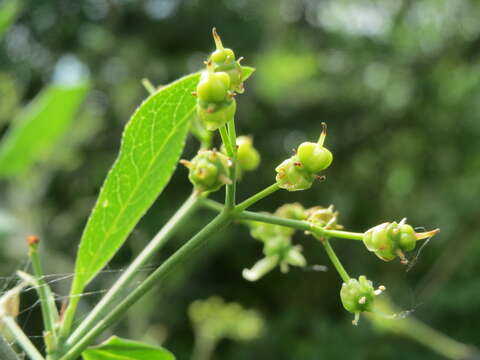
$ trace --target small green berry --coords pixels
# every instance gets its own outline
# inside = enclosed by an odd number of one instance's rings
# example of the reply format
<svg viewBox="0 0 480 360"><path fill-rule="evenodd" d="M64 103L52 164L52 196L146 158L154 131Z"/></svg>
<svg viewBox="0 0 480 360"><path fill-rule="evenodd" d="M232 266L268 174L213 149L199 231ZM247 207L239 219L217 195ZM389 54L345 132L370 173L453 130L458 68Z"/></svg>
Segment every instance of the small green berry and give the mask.
<svg viewBox="0 0 480 360"><path fill-rule="evenodd" d="M239 136L236 141L237 149L237 159L242 171L253 171L259 166L260 162L260 155L257 150L253 146L253 141L251 137L247 136Z"/></svg>
<svg viewBox="0 0 480 360"><path fill-rule="evenodd" d="M224 72L214 72L207 70L203 71L199 82L197 86L197 90L196 92L198 99L207 103L221 103L227 99L228 93L230 86L230 78L228 74Z"/></svg>
<svg viewBox="0 0 480 360"><path fill-rule="evenodd" d="M228 48L224 48L222 49L218 49L214 51L211 55L211 60L218 66L224 65L227 64L227 65L233 63L235 60L235 56L234 51Z"/></svg>
<svg viewBox="0 0 480 360"><path fill-rule="evenodd" d="M296 155L282 162L275 170L277 172L276 181L279 187L285 189L289 191L297 191L309 189L312 185L313 181L315 178L313 174L305 170L302 164L299 159Z"/></svg>
<svg viewBox="0 0 480 360"><path fill-rule="evenodd" d="M324 170L330 166L333 160L333 155L329 150L322 146L316 143L308 142L304 142L298 147L297 152L300 161L304 166L306 170L314 174L318 173L323 170Z"/></svg>
<svg viewBox="0 0 480 360"><path fill-rule="evenodd" d="M214 150L202 150L190 161L181 161L189 170L189 179L191 182L200 193L205 191L212 192L217 190L225 184L230 182L229 176L229 161L226 156Z"/></svg>

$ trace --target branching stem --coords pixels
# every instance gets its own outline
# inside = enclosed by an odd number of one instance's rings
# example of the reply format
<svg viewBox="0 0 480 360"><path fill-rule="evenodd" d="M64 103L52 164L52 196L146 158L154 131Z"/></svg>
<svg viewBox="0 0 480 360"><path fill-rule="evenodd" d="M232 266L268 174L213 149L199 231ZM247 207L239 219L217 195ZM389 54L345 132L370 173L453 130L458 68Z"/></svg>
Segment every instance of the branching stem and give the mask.
<svg viewBox="0 0 480 360"><path fill-rule="evenodd" d="M149 291L154 287L160 285L171 271L181 264L210 239L213 234L224 228L227 224L231 222L231 215L227 212L223 212L218 215L212 221L171 256L145 280L138 286L105 316L90 328L86 334L77 341L71 343L72 346L65 355L61 356L61 360L74 360L88 347L93 340L105 330L121 318L127 310Z"/></svg>
<svg viewBox="0 0 480 360"><path fill-rule="evenodd" d="M130 291L128 287L142 267L144 267L150 260L167 242L180 226L182 226L188 218L197 207L202 199L195 194L192 194L177 211L136 258L105 295L68 339L66 343L66 347L72 346L78 342L96 323L107 315L111 310L112 305L125 297Z"/></svg>

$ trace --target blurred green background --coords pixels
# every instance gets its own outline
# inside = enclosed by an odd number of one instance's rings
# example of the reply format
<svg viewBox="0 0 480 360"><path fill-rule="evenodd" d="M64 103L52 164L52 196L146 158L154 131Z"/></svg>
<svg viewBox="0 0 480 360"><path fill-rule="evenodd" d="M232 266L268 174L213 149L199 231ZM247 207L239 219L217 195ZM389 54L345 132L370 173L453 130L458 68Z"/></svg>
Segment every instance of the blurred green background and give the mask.
<svg viewBox="0 0 480 360"><path fill-rule="evenodd" d="M67 134L53 152L23 175L0 182L0 291L10 286L16 269L28 266L24 236L33 233L41 235L46 273L58 275L53 285L60 298L68 292L73 262L81 232L103 180L117 153L122 129L137 105L148 95L139 80L146 77L159 86L198 69L213 46L210 30L216 26L225 44L258 70L246 84L247 92L238 98L238 134L252 134L263 163L255 174L246 176L239 185L240 200L274 182L274 169L301 141L317 139L322 120L329 125L327 144L336 157L325 182L315 184L311 190L297 193L280 192L254 206L256 210L272 211L285 202L299 201L307 207L334 204L341 214L339 222L351 231L363 231L377 224L407 217L412 225L443 230L423 250L415 266L408 272L399 262L383 263L357 243L337 239L333 243L351 276L365 274L377 284L385 284L396 305L457 340L478 346L480 329L480 261L480 205L480 3L473 0L368 1L364 0L226 0L218 1L142 0L26 1L15 22L0 38L0 135L8 129L10 119L45 86L53 82L73 83L89 77L92 89ZM341 282L333 268L325 272L294 269L284 276L278 270L253 284L242 279L240 271L261 257L261 244L251 239L246 228L236 225L218 234L215 244L173 274L164 289L156 290L129 312L129 316L117 328L116 334L164 344L181 359L188 359L193 345L193 333L187 314L188 304L215 294L261 313L267 325L262 337L246 343L223 341L218 349L216 359L281 359L310 360L323 358L374 359L436 359L440 356L411 341L375 330L365 319L358 328L351 325L351 315L342 308L338 295ZM82 307L83 315L190 192L186 169L179 168L164 193L150 210L106 271L91 285ZM40 312L33 292L26 292L20 323L39 344L41 332ZM159 254L152 268L194 233L213 215L204 209ZM320 244L302 235L297 237L310 264L330 265ZM183 157L193 157L198 142L190 137Z"/></svg>

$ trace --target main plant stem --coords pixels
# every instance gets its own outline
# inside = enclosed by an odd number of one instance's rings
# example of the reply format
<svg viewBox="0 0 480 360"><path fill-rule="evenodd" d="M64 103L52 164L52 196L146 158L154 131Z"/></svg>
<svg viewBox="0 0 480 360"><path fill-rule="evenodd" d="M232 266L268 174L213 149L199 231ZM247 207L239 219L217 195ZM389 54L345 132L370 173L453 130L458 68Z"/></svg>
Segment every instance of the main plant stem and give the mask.
<svg viewBox="0 0 480 360"><path fill-rule="evenodd" d="M106 329L120 319L126 311L150 290L155 286L160 285L162 282L173 269L182 263L203 245L207 242L210 237L231 222L232 218L231 214L227 212L222 212L205 227L171 256L144 281L127 296L104 317L97 322L86 334L77 341L71 344L72 346L65 355L61 357L61 360L74 360L89 346L92 341Z"/></svg>
<svg viewBox="0 0 480 360"><path fill-rule="evenodd" d="M147 263L170 238L198 206L201 200L196 194L192 194L177 211L129 266L127 269L85 319L66 341L66 348L70 347L77 343L87 332L111 310L111 306L126 296L129 292L128 286L133 281L139 270L147 264Z"/></svg>

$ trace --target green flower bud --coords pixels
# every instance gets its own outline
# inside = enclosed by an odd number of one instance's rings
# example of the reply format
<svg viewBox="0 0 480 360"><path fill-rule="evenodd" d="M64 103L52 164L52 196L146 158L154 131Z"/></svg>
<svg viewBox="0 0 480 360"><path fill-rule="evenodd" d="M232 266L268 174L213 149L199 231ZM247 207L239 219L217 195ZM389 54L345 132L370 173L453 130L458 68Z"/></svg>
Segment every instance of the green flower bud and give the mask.
<svg viewBox="0 0 480 360"><path fill-rule="evenodd" d="M238 163L241 169L245 171L253 171L259 166L260 162L260 156L257 150L253 146L253 141L251 137L247 136L240 136L236 139L237 151L237 157Z"/></svg>
<svg viewBox="0 0 480 360"><path fill-rule="evenodd" d="M285 189L289 191L297 191L309 189L312 185L315 176L304 168L298 157L296 155L282 162L275 170L277 172L276 181L279 187Z"/></svg>
<svg viewBox="0 0 480 360"><path fill-rule="evenodd" d="M405 223L406 219L404 219L399 223L393 222L391 223L387 222L376 226L366 231L363 237L363 241L368 250L375 253L379 258L385 261L390 261L398 256L402 263L406 264L408 261L403 252L411 251L415 248L417 240L433 236L439 231L438 229L422 233L416 233L412 227Z"/></svg>
<svg viewBox="0 0 480 360"><path fill-rule="evenodd" d="M343 306L348 311L355 314L355 318L352 324L357 325L360 313L366 311L372 311L375 296L378 295L385 290L385 286L380 286L377 291L373 287L372 282L368 280L365 276L360 276L358 280L353 278L349 279L348 282L342 284L340 295Z"/></svg>
<svg viewBox="0 0 480 360"><path fill-rule="evenodd" d="M333 160L333 156L331 152L323 146L325 140L326 134L326 124L322 122L322 132L317 143L305 142L300 145L297 150L297 155L300 161L308 172L315 174L329 167Z"/></svg>
<svg viewBox="0 0 480 360"><path fill-rule="evenodd" d="M203 122L207 130L214 131L226 124L228 121L234 117L236 110L236 102L234 98L232 100L224 102L220 104L212 104L214 103L207 104L199 101L197 105L197 113L199 117Z"/></svg>
<svg viewBox="0 0 480 360"><path fill-rule="evenodd" d="M199 192L210 191L208 192L216 191L225 184L230 183L230 180L228 176L229 172L229 161L226 156L214 150L202 150L190 161L181 160L181 161L189 170L189 179L191 182Z"/></svg>
<svg viewBox="0 0 480 360"><path fill-rule="evenodd" d="M296 220L305 220L307 217L307 213L303 206L299 203L292 203L288 204L285 204L280 207L275 211L275 215L285 218Z"/></svg>

